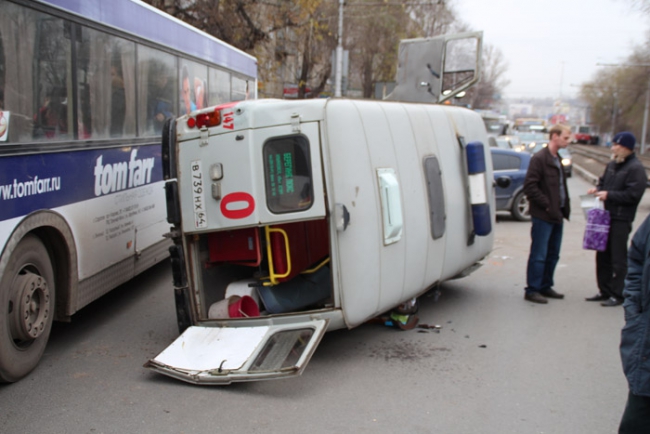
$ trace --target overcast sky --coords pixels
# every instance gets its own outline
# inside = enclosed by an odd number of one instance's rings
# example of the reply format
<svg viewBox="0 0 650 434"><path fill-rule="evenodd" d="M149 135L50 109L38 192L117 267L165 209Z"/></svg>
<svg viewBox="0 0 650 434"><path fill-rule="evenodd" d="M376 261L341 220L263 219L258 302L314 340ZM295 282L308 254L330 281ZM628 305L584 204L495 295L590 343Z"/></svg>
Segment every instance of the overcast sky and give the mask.
<svg viewBox="0 0 650 434"><path fill-rule="evenodd" d="M483 30L484 42L493 45L501 50L508 64L507 77L511 83L505 88L504 97L544 97L575 96L579 90L578 85L591 79L604 68L597 63L615 64L623 62L636 46L642 45L650 28L650 19L631 9L629 1L623 0L454 0L460 19L467 23L475 30Z"/></svg>

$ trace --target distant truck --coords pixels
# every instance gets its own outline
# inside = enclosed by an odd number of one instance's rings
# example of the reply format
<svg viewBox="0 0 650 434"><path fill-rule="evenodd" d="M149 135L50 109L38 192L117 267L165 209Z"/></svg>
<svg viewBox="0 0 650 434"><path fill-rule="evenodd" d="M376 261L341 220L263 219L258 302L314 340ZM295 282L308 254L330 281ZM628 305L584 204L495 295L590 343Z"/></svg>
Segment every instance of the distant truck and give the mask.
<svg viewBox="0 0 650 434"><path fill-rule="evenodd" d="M573 143L598 145L600 143L600 139L597 127L592 125L580 125L572 127L573 137Z"/></svg>
<svg viewBox="0 0 650 434"><path fill-rule="evenodd" d="M518 133L527 132L536 132L547 133L547 123L545 119L539 118L517 118L515 122L513 129Z"/></svg>

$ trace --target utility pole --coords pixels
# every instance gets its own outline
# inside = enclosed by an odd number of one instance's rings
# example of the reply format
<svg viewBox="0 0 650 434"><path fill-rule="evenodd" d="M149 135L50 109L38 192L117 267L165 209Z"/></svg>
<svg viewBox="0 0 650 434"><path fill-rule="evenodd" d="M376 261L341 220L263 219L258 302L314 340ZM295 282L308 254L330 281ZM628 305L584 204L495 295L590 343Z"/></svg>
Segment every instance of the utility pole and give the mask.
<svg viewBox="0 0 650 434"><path fill-rule="evenodd" d="M618 111L617 98L617 92L615 89L613 96L612 119L612 125L611 129L612 133L611 134L612 140L616 133L615 128L616 130L616 116Z"/></svg>
<svg viewBox="0 0 650 434"><path fill-rule="evenodd" d="M338 42L336 50L336 61L335 84L335 97L341 97L342 95L341 87L342 77L343 51L342 43L343 35L343 14L344 0L339 0L339 10L338 33Z"/></svg>

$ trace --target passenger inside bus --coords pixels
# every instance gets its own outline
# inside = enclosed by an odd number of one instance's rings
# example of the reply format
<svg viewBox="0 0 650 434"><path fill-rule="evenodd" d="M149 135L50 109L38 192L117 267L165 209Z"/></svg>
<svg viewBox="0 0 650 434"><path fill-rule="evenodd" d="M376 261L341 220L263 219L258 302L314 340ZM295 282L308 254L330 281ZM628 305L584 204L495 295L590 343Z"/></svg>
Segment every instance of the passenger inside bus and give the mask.
<svg viewBox="0 0 650 434"><path fill-rule="evenodd" d="M61 92L55 91L50 91L45 98L43 103L34 116L34 132L33 134L35 139L50 139L67 135L67 101L62 97Z"/></svg>
<svg viewBox="0 0 650 434"><path fill-rule="evenodd" d="M207 92L206 85L205 81L195 76L194 81L194 91L196 99L196 108L201 109L207 107L207 100L206 102Z"/></svg>
<svg viewBox="0 0 650 434"><path fill-rule="evenodd" d="M155 87L151 99L150 112L154 130L157 134L161 132L165 120L174 117L172 100L174 91L172 82L166 74L161 71L161 74L154 78Z"/></svg>
<svg viewBox="0 0 650 434"><path fill-rule="evenodd" d="M193 102L194 95L191 84L189 75L189 71L186 65L182 67L181 89L181 93L182 105L181 110L183 114L188 114L191 112L196 110L196 105L194 101Z"/></svg>
<svg viewBox="0 0 650 434"><path fill-rule="evenodd" d="M124 84L124 79L121 72L121 68L115 65L111 67L111 109L110 132L111 137L122 136L123 132L125 116L126 104Z"/></svg>

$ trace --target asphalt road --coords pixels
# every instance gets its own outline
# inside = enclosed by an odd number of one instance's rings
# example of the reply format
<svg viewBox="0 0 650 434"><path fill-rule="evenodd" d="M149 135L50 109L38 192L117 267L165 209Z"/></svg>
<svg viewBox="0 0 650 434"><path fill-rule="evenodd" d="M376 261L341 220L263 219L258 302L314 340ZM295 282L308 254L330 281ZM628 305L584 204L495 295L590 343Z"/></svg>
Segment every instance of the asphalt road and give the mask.
<svg viewBox="0 0 650 434"><path fill-rule="evenodd" d="M440 298L421 297L420 324L441 325L439 332L420 329L404 332L373 324L327 334L301 378L215 387L193 386L149 372L141 366L169 344L177 335L169 266L163 263L84 309L68 324L57 324L41 364L29 377L13 385L0 385L0 433L333 433L544 433L591 434L615 432L628 394L618 355L619 332L623 324L623 308L606 308L583 300L595 293L594 253L581 248L584 221L577 197L590 187L586 180L570 178L573 212L566 226L560 262L556 274L556 289L567 294L565 300L551 300L548 305L536 305L523 300L530 223L514 222L507 214L498 218L495 247L484 266L469 277L444 284ZM646 195L638 213L637 224L650 212L650 196Z"/></svg>

